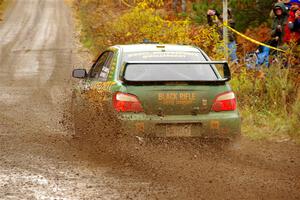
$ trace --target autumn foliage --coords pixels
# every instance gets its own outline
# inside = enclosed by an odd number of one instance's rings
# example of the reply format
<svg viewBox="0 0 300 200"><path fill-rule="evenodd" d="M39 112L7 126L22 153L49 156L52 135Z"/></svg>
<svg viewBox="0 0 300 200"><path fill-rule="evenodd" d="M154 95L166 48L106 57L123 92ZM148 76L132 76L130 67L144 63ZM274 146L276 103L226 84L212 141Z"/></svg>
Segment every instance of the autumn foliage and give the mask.
<svg viewBox="0 0 300 200"><path fill-rule="evenodd" d="M115 44L122 44L139 43L146 39L156 42L163 43L190 44L201 48L211 56L216 55L216 44L221 42L218 34L215 29L207 26L198 26L192 23L191 19L187 18L182 19L170 20L170 16L168 12L163 9L159 9L165 4L160 0L148 0L146 1L142 1L133 8L123 13L116 5L110 5L108 10L106 5L97 6L94 1L77 2L79 12L79 16L83 22L82 32L83 38L82 36L83 43L90 47L96 52L103 49L107 46ZM110 19L106 17L110 15Z"/></svg>
<svg viewBox="0 0 300 200"><path fill-rule="evenodd" d="M255 40L263 43L267 43L271 38L271 31L270 27L267 26L267 24L263 24L258 27L254 28L249 28L245 31L245 35L246 35L251 38L255 39ZM244 44L240 46L240 51L244 52L248 52L252 51L257 48L257 44L251 42L244 38L240 36L238 36L237 39L237 43L240 44Z"/></svg>
<svg viewBox="0 0 300 200"><path fill-rule="evenodd" d="M3 13L3 12L5 8L5 4L6 2L4 0L0 0L0 20L1 22L3 15L2 17Z"/></svg>

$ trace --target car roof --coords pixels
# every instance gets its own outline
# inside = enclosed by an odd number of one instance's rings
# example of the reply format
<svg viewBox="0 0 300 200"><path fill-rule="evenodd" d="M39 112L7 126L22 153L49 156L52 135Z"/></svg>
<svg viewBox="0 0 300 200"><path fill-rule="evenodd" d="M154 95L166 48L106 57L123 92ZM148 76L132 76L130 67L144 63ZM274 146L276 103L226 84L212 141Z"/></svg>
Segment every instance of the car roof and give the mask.
<svg viewBox="0 0 300 200"><path fill-rule="evenodd" d="M162 48L164 51L181 52L200 52L198 51L200 50L195 47L188 45L184 45L166 44L133 44L129 45L116 45L115 47L121 48L124 53L137 52L153 52L162 51Z"/></svg>

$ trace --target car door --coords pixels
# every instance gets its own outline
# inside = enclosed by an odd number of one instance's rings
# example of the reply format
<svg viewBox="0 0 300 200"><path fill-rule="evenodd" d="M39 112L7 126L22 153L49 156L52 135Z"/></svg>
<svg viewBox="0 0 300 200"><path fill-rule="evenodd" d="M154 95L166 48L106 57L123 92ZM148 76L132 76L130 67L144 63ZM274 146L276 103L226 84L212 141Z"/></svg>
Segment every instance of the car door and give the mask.
<svg viewBox="0 0 300 200"><path fill-rule="evenodd" d="M112 62L113 57L115 52L111 51L105 51L97 60L93 66L92 67L88 74L88 77L85 82L85 98L88 102L87 101L88 104L94 106L92 107L98 110L98 111L103 112L106 106L106 102L109 96L108 86L107 81Z"/></svg>

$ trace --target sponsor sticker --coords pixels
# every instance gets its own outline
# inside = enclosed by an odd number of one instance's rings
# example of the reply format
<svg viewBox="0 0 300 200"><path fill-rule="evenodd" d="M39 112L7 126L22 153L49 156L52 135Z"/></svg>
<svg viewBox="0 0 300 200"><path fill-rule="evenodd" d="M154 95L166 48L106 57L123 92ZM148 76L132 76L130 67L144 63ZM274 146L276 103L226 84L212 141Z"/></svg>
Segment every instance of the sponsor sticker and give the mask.
<svg viewBox="0 0 300 200"><path fill-rule="evenodd" d="M196 100L196 94L194 93L159 93L158 96L158 101L160 104L167 105L188 105L194 103Z"/></svg>

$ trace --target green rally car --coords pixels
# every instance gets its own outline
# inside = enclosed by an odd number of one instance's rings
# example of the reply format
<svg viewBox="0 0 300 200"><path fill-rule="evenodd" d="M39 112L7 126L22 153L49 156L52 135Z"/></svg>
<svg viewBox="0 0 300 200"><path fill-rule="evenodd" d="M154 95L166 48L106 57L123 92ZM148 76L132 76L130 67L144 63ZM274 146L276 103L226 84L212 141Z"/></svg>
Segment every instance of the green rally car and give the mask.
<svg viewBox="0 0 300 200"><path fill-rule="evenodd" d="M236 98L228 83L231 77L227 61L211 61L207 55L200 49L192 46L182 45L152 44L136 44L134 45L118 45L110 47L100 55L88 72L84 69L74 69L72 76L81 79L73 94L76 100L84 98L84 106L92 103L101 105L101 117L114 112L116 117L134 134L159 137L212 137L231 138L240 134L241 130L241 121L237 106Z"/></svg>

